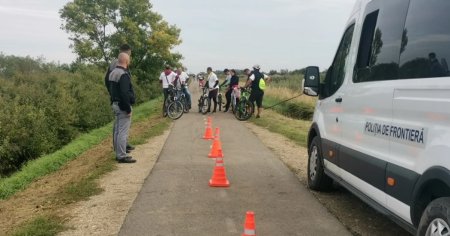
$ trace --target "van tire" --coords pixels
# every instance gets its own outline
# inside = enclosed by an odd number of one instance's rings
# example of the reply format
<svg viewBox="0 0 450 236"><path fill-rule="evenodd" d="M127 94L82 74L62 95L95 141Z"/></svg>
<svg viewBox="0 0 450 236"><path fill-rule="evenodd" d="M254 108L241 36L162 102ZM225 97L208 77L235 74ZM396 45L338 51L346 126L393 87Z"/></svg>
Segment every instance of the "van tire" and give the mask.
<svg viewBox="0 0 450 236"><path fill-rule="evenodd" d="M323 159L321 147L320 142L320 138L316 136L313 139L308 150L308 164L307 173L308 187L313 190L320 191L328 191L332 189L333 180L325 174L324 169Z"/></svg>
<svg viewBox="0 0 450 236"><path fill-rule="evenodd" d="M434 200L427 206L422 215L417 232L417 236L428 235L444 235L443 232L447 232L446 236L450 230L450 197L443 197ZM442 231L436 233L437 228L435 226L439 225ZM433 232L434 234L430 234Z"/></svg>

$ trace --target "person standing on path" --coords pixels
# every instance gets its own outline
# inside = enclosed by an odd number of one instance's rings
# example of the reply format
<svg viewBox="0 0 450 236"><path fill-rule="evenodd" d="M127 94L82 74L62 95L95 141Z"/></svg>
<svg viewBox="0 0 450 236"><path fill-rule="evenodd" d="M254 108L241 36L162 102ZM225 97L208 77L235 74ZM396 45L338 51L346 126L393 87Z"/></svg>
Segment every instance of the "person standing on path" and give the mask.
<svg viewBox="0 0 450 236"><path fill-rule="evenodd" d="M254 65L253 68L253 72L249 75L249 79L246 83L245 87L250 87L251 85L251 93L249 99L250 102L252 103L256 102L257 108L257 113L256 118L260 118L260 114L262 110L262 104L264 93L264 92L260 87L259 83L261 79L265 80L270 81L270 77L267 75L260 72L260 66L258 65Z"/></svg>
<svg viewBox="0 0 450 236"><path fill-rule="evenodd" d="M116 160L120 163L133 163L137 161L130 156L127 156L126 147L129 130L131 124L132 106L135 101L135 97L131 82L131 77L127 69L130 63L130 56L126 53L121 52L118 57L118 62L116 68L112 70L109 76L109 83L111 95L112 109L115 115L114 134L114 149L116 153Z"/></svg>
<svg viewBox="0 0 450 236"><path fill-rule="evenodd" d="M109 83L109 76L112 71L116 68L118 61L117 59L114 59L110 64L108 68L104 79L105 85L105 86L107 89L108 93L110 96L111 98L111 95ZM129 55L131 58L131 47L127 44L122 44L120 48L120 53L125 53ZM127 141L127 153L128 153L135 149L133 146L131 146ZM131 86L130 92L133 92L133 88ZM127 67L128 74L129 72L131 76L131 74L128 68ZM114 138L114 129L113 131L113 140ZM114 139L113 142L114 144Z"/></svg>
<svg viewBox="0 0 450 236"><path fill-rule="evenodd" d="M236 91L236 90L239 86L239 78L237 75L235 70L231 68L230 72L230 76L231 76L225 96L227 101L226 103L224 113L228 112L231 102L231 96L232 92ZM238 102L236 99L236 103Z"/></svg>
<svg viewBox="0 0 450 236"><path fill-rule="evenodd" d="M181 67L176 70L176 72L178 77L180 81L181 85L182 92L184 93L187 99L188 110L189 109L191 109L191 95L189 91L188 86L189 75L185 72L184 72L182 67Z"/></svg>
<svg viewBox="0 0 450 236"><path fill-rule="evenodd" d="M217 98L219 87L219 81L215 73L213 72L211 67L208 67L207 69L208 77L208 81L207 79L209 91L208 100L209 98L209 104L207 112L211 112L210 107L211 109L211 98L214 102L214 108L212 112L214 113L216 112L217 104Z"/></svg>
<svg viewBox="0 0 450 236"><path fill-rule="evenodd" d="M166 101L168 97L169 91L169 86L173 86L173 83L176 77L176 73L172 71L170 66L166 65L165 69L161 74L159 78L160 82L162 85L164 97L163 107L164 117L167 116L166 105Z"/></svg>

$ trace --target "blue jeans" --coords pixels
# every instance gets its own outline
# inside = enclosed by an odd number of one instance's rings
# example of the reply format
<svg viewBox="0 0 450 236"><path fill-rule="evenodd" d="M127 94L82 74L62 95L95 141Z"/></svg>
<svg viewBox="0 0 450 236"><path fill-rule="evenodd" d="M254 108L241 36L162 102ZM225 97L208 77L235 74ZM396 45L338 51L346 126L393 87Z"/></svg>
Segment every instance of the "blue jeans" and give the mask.
<svg viewBox="0 0 450 236"><path fill-rule="evenodd" d="M183 87L182 90L185 95L187 99L187 103L190 109L191 105L191 96L189 91L187 87Z"/></svg>

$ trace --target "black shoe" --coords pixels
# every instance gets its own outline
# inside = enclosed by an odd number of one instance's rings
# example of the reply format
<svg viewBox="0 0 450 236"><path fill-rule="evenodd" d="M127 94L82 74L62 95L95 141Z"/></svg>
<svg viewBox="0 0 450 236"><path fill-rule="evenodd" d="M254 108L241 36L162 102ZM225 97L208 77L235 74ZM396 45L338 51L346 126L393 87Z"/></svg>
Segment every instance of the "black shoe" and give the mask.
<svg viewBox="0 0 450 236"><path fill-rule="evenodd" d="M228 112L228 109L226 109L223 111L224 113Z"/></svg>
<svg viewBox="0 0 450 236"><path fill-rule="evenodd" d="M260 116L258 115L256 115L256 118L260 118Z"/></svg>
<svg viewBox="0 0 450 236"><path fill-rule="evenodd" d="M134 148L136 147L134 147L129 144L127 144L126 149L131 151L136 149Z"/></svg>
<svg viewBox="0 0 450 236"><path fill-rule="evenodd" d="M128 156L120 159L117 159L118 163L135 163L136 161L134 158L133 160L131 156Z"/></svg>

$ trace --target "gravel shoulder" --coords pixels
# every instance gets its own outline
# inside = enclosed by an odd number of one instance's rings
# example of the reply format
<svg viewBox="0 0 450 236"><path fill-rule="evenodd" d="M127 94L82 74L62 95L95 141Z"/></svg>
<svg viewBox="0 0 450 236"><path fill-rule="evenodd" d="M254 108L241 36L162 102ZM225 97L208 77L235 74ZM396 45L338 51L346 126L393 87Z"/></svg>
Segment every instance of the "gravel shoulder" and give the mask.
<svg viewBox="0 0 450 236"><path fill-rule="evenodd" d="M128 211L141 188L143 183L155 164L159 155L170 132L170 128L161 135L150 139L146 144L137 146L132 153L133 157L138 160L135 164L126 164L118 165L118 169L107 174L99 180L99 184L104 190L102 194L91 197L88 201L79 202L73 208L71 212L71 218L66 224L72 228L58 235L66 236L105 235L117 235Z"/></svg>

